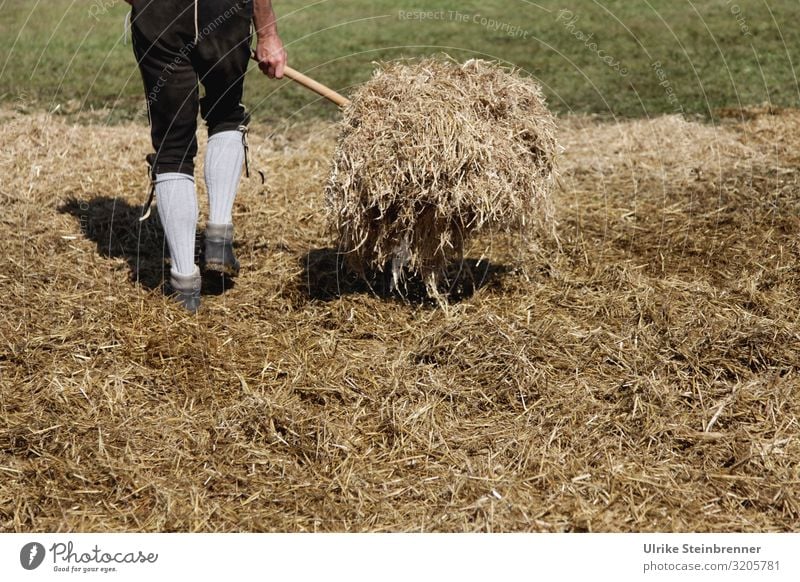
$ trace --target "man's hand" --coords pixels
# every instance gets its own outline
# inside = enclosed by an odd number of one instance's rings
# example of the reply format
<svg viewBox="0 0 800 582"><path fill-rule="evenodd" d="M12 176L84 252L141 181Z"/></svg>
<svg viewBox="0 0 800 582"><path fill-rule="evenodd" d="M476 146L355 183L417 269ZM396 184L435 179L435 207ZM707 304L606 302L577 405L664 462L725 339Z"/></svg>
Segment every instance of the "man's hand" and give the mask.
<svg viewBox="0 0 800 582"><path fill-rule="evenodd" d="M255 58L262 72L272 78L282 78L287 61L287 55L282 42L278 34L276 19L271 0L255 0L253 17L257 38Z"/></svg>
<svg viewBox="0 0 800 582"><path fill-rule="evenodd" d="M280 37L276 34L271 34L258 38L255 54L255 58L261 71L271 78L275 78L279 79L283 77L285 67L287 63L287 55Z"/></svg>

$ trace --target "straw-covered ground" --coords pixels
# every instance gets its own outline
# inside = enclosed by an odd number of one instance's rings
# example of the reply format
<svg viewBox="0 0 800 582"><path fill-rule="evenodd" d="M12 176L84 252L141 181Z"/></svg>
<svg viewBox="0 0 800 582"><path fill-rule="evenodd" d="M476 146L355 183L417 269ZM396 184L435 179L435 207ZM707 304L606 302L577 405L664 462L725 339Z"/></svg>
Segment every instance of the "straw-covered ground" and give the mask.
<svg viewBox="0 0 800 582"><path fill-rule="evenodd" d="M163 240L154 218L140 228L136 220L146 191L147 130L140 126L73 126L57 116L0 114L3 264L0 280L0 529L7 531L788 531L800 522L800 112L753 111L714 127L670 117L606 125L586 118L560 120L561 182L556 200L560 246L504 236L476 240L446 309L374 294L338 268L325 228L323 193L336 136L335 126L298 127L267 140L266 127L252 130L253 167L265 172L246 181L235 209L242 273L233 288L209 280L202 313L192 318L161 296Z"/></svg>

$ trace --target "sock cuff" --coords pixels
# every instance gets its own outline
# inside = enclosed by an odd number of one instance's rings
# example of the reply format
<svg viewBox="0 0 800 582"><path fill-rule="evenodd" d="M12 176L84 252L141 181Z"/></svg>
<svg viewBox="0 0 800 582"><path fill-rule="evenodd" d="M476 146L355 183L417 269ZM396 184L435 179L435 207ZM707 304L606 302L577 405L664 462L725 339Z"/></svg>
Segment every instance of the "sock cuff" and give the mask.
<svg viewBox="0 0 800 582"><path fill-rule="evenodd" d="M170 270L170 274L173 285L180 287L182 290L191 287L199 287L201 282L201 277L199 269L196 265L193 265L193 269L191 273L187 274L178 272L173 266Z"/></svg>
<svg viewBox="0 0 800 582"><path fill-rule="evenodd" d="M217 224L208 222L206 226L206 236L208 239L221 240L233 240L233 224Z"/></svg>
<svg viewBox="0 0 800 582"><path fill-rule="evenodd" d="M190 180L194 185L194 177L190 175L181 173L174 172L172 173L163 173L155 175L155 183L158 184L164 183L172 181L185 180Z"/></svg>
<svg viewBox="0 0 800 582"><path fill-rule="evenodd" d="M242 142L243 131L235 130L229 130L227 131L222 131L209 136L208 141L209 144L216 141L236 141L240 143Z"/></svg>

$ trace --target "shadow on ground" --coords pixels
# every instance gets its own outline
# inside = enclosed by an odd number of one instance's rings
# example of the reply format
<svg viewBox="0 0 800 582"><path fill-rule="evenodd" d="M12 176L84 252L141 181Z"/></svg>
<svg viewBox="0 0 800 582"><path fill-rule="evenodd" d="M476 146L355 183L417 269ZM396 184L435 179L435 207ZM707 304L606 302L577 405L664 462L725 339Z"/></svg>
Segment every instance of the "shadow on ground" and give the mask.
<svg viewBox="0 0 800 582"><path fill-rule="evenodd" d="M143 207L132 206L122 199L105 196L95 196L88 201L71 198L58 208L59 212L71 215L78 221L80 229L84 236L96 244L97 253L104 258L122 258L127 262L131 281L137 282L148 290L161 289L169 270L168 262L169 254L158 215L155 209L147 220L139 222ZM234 281L228 277L214 273L203 273L202 295L220 295L234 287ZM198 233L197 250L202 249L202 233Z"/></svg>
<svg viewBox="0 0 800 582"><path fill-rule="evenodd" d="M401 291L391 290L389 271L368 274L363 277L349 270L344 262L344 255L334 248L313 249L300 259L302 273L298 285L300 292L309 299L328 301L352 294L363 293L371 294L384 299L393 299L416 305L436 305L436 301L427 294L424 283L419 276L408 276ZM508 266L470 258L465 258L450 267L440 288L443 298L450 303L456 303L469 299L481 288L489 286L511 270Z"/></svg>

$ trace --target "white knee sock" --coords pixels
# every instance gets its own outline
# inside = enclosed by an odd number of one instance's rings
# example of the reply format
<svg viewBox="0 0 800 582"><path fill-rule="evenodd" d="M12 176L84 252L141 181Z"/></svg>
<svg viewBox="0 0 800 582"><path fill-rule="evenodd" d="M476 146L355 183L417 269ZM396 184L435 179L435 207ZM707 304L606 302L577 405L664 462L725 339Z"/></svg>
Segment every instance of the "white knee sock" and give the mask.
<svg viewBox="0 0 800 582"><path fill-rule="evenodd" d="M198 206L195 188L194 179L186 174L174 173L157 174L155 183L158 212L162 223L168 244L172 261L172 272L184 275L191 275L195 268L195 241L198 216Z"/></svg>
<svg viewBox="0 0 800 582"><path fill-rule="evenodd" d="M232 210L242 171L245 153L242 133L236 130L217 133L209 138L205 160L205 168L204 172L209 198L209 223L224 225L232 223Z"/></svg>

